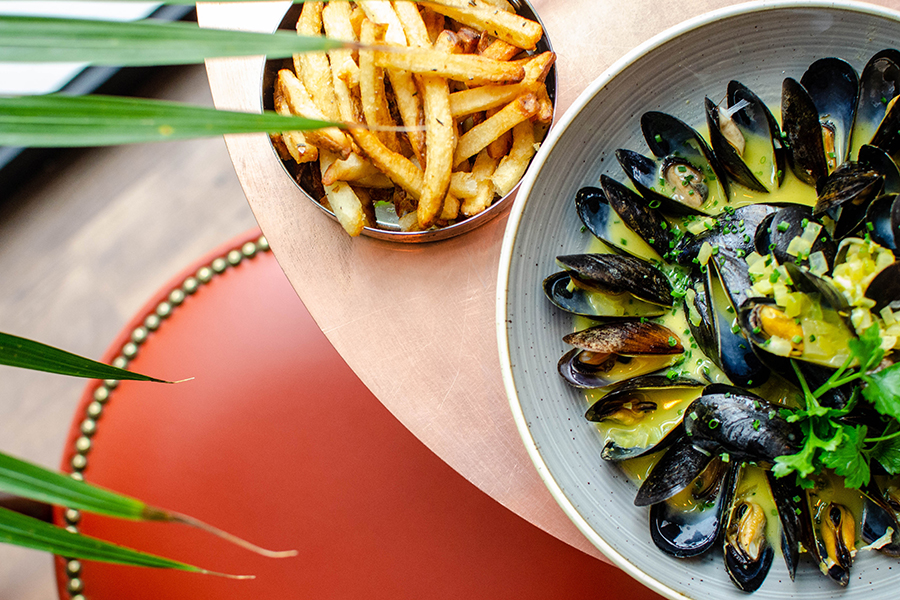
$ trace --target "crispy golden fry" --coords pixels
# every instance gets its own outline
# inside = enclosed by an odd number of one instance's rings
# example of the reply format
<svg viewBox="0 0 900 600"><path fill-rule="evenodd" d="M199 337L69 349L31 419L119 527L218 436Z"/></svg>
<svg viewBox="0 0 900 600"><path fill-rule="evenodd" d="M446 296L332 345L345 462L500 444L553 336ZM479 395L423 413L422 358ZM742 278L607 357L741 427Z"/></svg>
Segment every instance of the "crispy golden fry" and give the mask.
<svg viewBox="0 0 900 600"><path fill-rule="evenodd" d="M421 194L419 200L417 211L420 227L427 228L432 226L439 215L449 185L457 139L456 128L449 108L449 87L446 78L433 75L418 75L422 88L426 130L426 161ZM447 53L453 52L458 43L458 38L453 32L443 31L434 45L437 52Z"/></svg>
<svg viewBox="0 0 900 600"><path fill-rule="evenodd" d="M290 132L283 132L280 137L285 148L291 157L296 163L300 164L314 161L318 159L318 149L307 141L302 131L292 131ZM294 114L284 96L283 87L280 82L276 82L274 94L274 105L277 113L284 116L290 116Z"/></svg>
<svg viewBox="0 0 900 600"><path fill-rule="evenodd" d="M294 54L293 59L295 71L306 87L313 101L323 115L330 121L340 121L340 115L335 97L328 58L325 53L317 52ZM297 26L298 35L315 36L322 35L322 13L324 2L304 2Z"/></svg>
<svg viewBox="0 0 900 600"><path fill-rule="evenodd" d="M536 151L535 145L534 126L530 121L524 121L515 126L512 131L513 141L509 154L501 159L492 176L492 180L495 191L502 196L510 192L525 173L531 159Z"/></svg>
<svg viewBox="0 0 900 600"><path fill-rule="evenodd" d="M444 29L446 20L443 14L438 13L426 7L425 7L422 14L422 17L427 29L429 42L429 45L433 43Z"/></svg>
<svg viewBox="0 0 900 600"><path fill-rule="evenodd" d="M484 3L508 12L515 12L515 9L511 3L506 0L483 0Z"/></svg>
<svg viewBox="0 0 900 600"><path fill-rule="evenodd" d="M553 118L554 110L553 104L545 87L541 87L536 92L537 99L539 104L539 108L534 118L537 122L548 125L552 122Z"/></svg>
<svg viewBox="0 0 900 600"><path fill-rule="evenodd" d="M448 189L448 193L459 198L470 198L476 195L478 191L478 185L476 180L472 173L457 171L451 173L450 183Z"/></svg>
<svg viewBox="0 0 900 600"><path fill-rule="evenodd" d="M281 88L285 100L293 114L313 119L324 119L300 80L289 69L281 69L278 75L278 84ZM308 141L319 148L325 148L337 153L342 157L348 156L352 150L350 139L339 129L334 127L305 131L305 136Z"/></svg>
<svg viewBox="0 0 900 600"><path fill-rule="evenodd" d="M504 107L493 116L461 135L458 142L453 162L455 166L487 147L489 143L524 120L529 119L536 113L539 107L535 94L529 93L518 98Z"/></svg>
<svg viewBox="0 0 900 600"><path fill-rule="evenodd" d="M358 236L362 231L365 225L365 218L364 209L361 201L350 185L344 182L338 182L329 186L324 186L328 203L331 209L346 232L351 236ZM322 173L324 173L337 157L324 149L320 154L319 160Z"/></svg>
<svg viewBox="0 0 900 600"><path fill-rule="evenodd" d="M498 159L498 160L507 154L512 144L512 135L511 131L506 131L490 143L487 148L488 152L492 158ZM486 111L485 115L488 119L499 111L499 109L494 108Z"/></svg>
<svg viewBox="0 0 900 600"><path fill-rule="evenodd" d="M388 0L358 0L358 4L364 11L369 20L375 23L385 25L387 30L384 40L389 43L400 46L407 46L407 40L401 23L394 8Z"/></svg>
<svg viewBox="0 0 900 600"><path fill-rule="evenodd" d="M411 212L407 213L400 216L398 220L401 231L408 232L421 231L415 210Z"/></svg>
<svg viewBox="0 0 900 600"><path fill-rule="evenodd" d="M415 3L404 0L397 0L394 4L395 11L402 25L407 41L407 45L411 47L426 48L432 45L427 27L419 10Z"/></svg>
<svg viewBox="0 0 900 600"><path fill-rule="evenodd" d="M527 59L526 58L523 67L525 71L524 84L536 87L540 84L543 84L548 74L556 59L556 53L549 51L541 53Z"/></svg>
<svg viewBox="0 0 900 600"><path fill-rule="evenodd" d="M456 32L459 39L460 52L466 54L470 54L474 53L480 38L480 33L476 30L469 27L461 27Z"/></svg>
<svg viewBox="0 0 900 600"><path fill-rule="evenodd" d="M391 151L400 152L400 145L396 132L391 130L378 130L396 125L392 119L388 105L385 91L383 70L374 65L373 51L361 50L359 54L359 81L360 99L365 122L374 128L379 138ZM361 25L361 43L368 45L375 45L383 42L383 35L386 30L386 26L374 23L366 18Z"/></svg>
<svg viewBox="0 0 900 600"><path fill-rule="evenodd" d="M355 100L347 83L348 79L347 69L353 61L352 52L348 50L330 50L328 56L331 64L332 80L341 120L349 123L362 121L361 112ZM326 35L331 38L356 42L350 18L351 12L349 2L340 2L328 2L322 11L323 25Z"/></svg>
<svg viewBox="0 0 900 600"><path fill-rule="evenodd" d="M329 185L339 181L344 181L368 187L381 187L386 188L393 187L393 182L370 162L356 153L352 153L346 159L336 160L325 171L322 176L322 185Z"/></svg>
<svg viewBox="0 0 900 600"><path fill-rule="evenodd" d="M437 219L444 222L456 220L459 215L460 204L460 199L448 193L445 198L441 212Z"/></svg>
<svg viewBox="0 0 900 600"><path fill-rule="evenodd" d="M470 217L481 212L492 204L494 197L494 187L491 177L499 161L490 157L487 150L482 150L476 157L472 169L472 176L476 183L477 192L474 196L465 199L460 208L460 212L463 216Z"/></svg>
<svg viewBox="0 0 900 600"><path fill-rule="evenodd" d="M541 102L543 97L549 102L544 82L549 71L555 60L555 54L551 52L544 52L522 63L525 71L525 77L521 83L503 86L499 85L486 85L451 93L451 112L456 119L477 112L486 111L507 104L517 97L528 92L536 92ZM552 103L550 107L552 119Z"/></svg>
<svg viewBox="0 0 900 600"><path fill-rule="evenodd" d="M373 164L412 197L418 199L421 194L423 171L403 155L393 152L386 148L371 131L352 127L351 134Z"/></svg>
<svg viewBox="0 0 900 600"><path fill-rule="evenodd" d="M479 55L496 60L506 61L510 60L520 53L521 49L509 43L491 36L486 32L482 32L476 51Z"/></svg>
<svg viewBox="0 0 900 600"><path fill-rule="evenodd" d="M524 79L525 73L522 64L498 61L475 55L449 54L423 48L404 52L376 52L375 63L379 67L407 70L415 73L439 76L474 85L493 83L515 83Z"/></svg>
<svg viewBox="0 0 900 600"><path fill-rule="evenodd" d="M422 2L425 6L458 22L480 30L489 31L496 37L522 49L529 50L533 49L544 33L539 23L524 18L515 13L496 9L491 3L484 0L440 0L440 3L434 2Z"/></svg>

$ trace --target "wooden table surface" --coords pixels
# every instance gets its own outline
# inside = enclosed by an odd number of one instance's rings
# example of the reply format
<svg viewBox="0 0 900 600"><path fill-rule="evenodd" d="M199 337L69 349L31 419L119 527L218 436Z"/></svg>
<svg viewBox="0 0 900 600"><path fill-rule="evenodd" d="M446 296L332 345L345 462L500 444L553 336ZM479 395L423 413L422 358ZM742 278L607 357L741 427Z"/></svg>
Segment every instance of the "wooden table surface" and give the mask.
<svg viewBox="0 0 900 600"><path fill-rule="evenodd" d="M498 259L506 220L505 215L464 236L428 245L401 245L365 238L351 239L299 192L282 170L264 135L225 136L243 190L287 277L328 338L363 381L400 421L446 462L496 500L553 535L589 553L602 558L562 513L544 486L527 455L514 424L501 380L495 329L495 300ZM556 51L559 84L557 118L591 82L628 51L670 27L708 11L736 4L730 0L605 0L532 0ZM213 99L219 108L260 110L261 58L207 61ZM263 5L204 4L197 7L200 26L265 31L274 30L289 5L283 2ZM898 0L878 0L878 4L898 9Z"/></svg>

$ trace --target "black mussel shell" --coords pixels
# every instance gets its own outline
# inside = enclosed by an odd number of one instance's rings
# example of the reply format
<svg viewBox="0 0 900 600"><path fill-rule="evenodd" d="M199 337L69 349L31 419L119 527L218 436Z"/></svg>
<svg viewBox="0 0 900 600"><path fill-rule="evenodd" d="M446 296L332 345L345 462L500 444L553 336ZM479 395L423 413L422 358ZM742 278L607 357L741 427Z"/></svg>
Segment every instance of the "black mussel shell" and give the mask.
<svg viewBox="0 0 900 600"><path fill-rule="evenodd" d="M804 233L807 223L813 220L811 207L800 205L787 205L771 215L757 228L755 242L756 249L761 255L772 254L779 264L797 261L798 257L788 253L791 242L797 237ZM837 247L828 232L823 227L812 244L809 253L821 252L826 260L829 270L833 265ZM809 265L808 258L801 257L800 265Z"/></svg>
<svg viewBox="0 0 900 600"><path fill-rule="evenodd" d="M893 49L887 49L873 55L864 68L860 77L860 91L851 141L851 152L857 152L865 144L871 144L880 124L884 121L890 101L900 94L900 51ZM879 140L878 146L888 151L881 143L886 143L890 147L889 140ZM862 160L861 156L857 156L858 160Z"/></svg>
<svg viewBox="0 0 900 600"><path fill-rule="evenodd" d="M626 292L645 302L671 307L674 303L669 282L665 275L658 269L645 260L630 256L593 254L557 256L558 263L569 273L570 277L587 288L616 294Z"/></svg>
<svg viewBox="0 0 900 600"><path fill-rule="evenodd" d="M557 307L572 314L589 317L647 317L660 316L668 310L665 306L638 301L632 295L624 294L625 298L620 302L616 303L619 309L613 314L606 314L601 311L590 301L590 292L580 287L572 287L570 275L566 270L547 277L543 282L543 289L546 297Z"/></svg>
<svg viewBox="0 0 900 600"><path fill-rule="evenodd" d="M699 556L712 548L720 537L725 509L730 503L735 487L735 468L715 457L696 479L687 482L694 487L691 492L693 501L702 505L702 509L687 509L662 501L652 505L650 511L650 529L651 537L657 547L668 554L680 558ZM673 446L667 453L673 451L677 446Z"/></svg>
<svg viewBox="0 0 900 600"><path fill-rule="evenodd" d="M713 458L713 454L708 450L696 444L689 438L685 436L675 441L662 455L640 487L634 501L635 506L650 506L667 500L689 486L707 466Z"/></svg>
<svg viewBox="0 0 900 600"><path fill-rule="evenodd" d="M731 81L728 85L726 111L709 99L705 99L706 116L712 150L724 170L739 183L750 189L762 192L769 192L780 184L778 177L779 170L783 173L783 168L778 163L780 155L776 153L774 140L779 136L779 127L767 106L751 91L737 81ZM750 148L746 145L742 153L730 140L732 136L739 136L741 146L749 136L759 138L759 146L766 148L767 152L761 156L743 157ZM726 134L722 126L723 121L731 123L734 129ZM760 178L754 173L754 169L760 171ZM748 157L753 165L752 169L747 162ZM737 105L743 107L734 110Z"/></svg>
<svg viewBox="0 0 900 600"><path fill-rule="evenodd" d="M774 550L766 537L766 523L769 517L758 503L750 498L734 497L728 508L724 518L723 553L726 570L734 584L743 591L752 592L759 588L769 572L774 556ZM741 466L738 470L738 485L747 466ZM744 541L749 542L749 547L745 546Z"/></svg>
<svg viewBox="0 0 900 600"><path fill-rule="evenodd" d="M884 177L884 194L896 194L900 193L900 168L888 154L882 149L875 146L865 145L859 149L858 156L858 162L870 168Z"/></svg>
<svg viewBox="0 0 900 600"><path fill-rule="evenodd" d="M811 64L801 78L800 83L808 92L816 107L820 121L829 132L828 137L832 139L831 148L825 148L826 160L831 170L848 159L849 140L854 118L859 87L859 79L855 70L848 62L837 58L830 57L817 60Z"/></svg>
<svg viewBox="0 0 900 600"><path fill-rule="evenodd" d="M575 199L576 211L585 227L595 236L619 254L630 254L640 258L653 257L654 249L646 244L634 243L629 244L628 240L623 238L621 226L623 222L630 228L630 226L610 203L605 192L600 187L586 186L577 191Z"/></svg>
<svg viewBox="0 0 900 600"><path fill-rule="evenodd" d="M765 471L781 523L781 547L789 575L793 581L800 556L801 545L806 548L813 546L812 520L805 490L801 489L796 483L796 478L792 476L778 478L770 471Z"/></svg>
<svg viewBox="0 0 900 600"><path fill-rule="evenodd" d="M671 227L659 211L650 208L647 202L635 192L608 176L602 175L600 180L601 188L605 193L609 203L625 224L655 250L660 257L665 256L670 250L670 243L672 239Z"/></svg>
<svg viewBox="0 0 900 600"><path fill-rule="evenodd" d="M655 191L659 183L661 166L658 161L628 149L618 149L615 156L623 170L637 190L649 205L658 206L661 211L672 216L705 215L704 211L699 208L681 202Z"/></svg>
<svg viewBox="0 0 900 600"><path fill-rule="evenodd" d="M889 265L877 274L871 281L866 289L865 296L875 301L876 304L872 311L877 312L887 306L891 306L900 300L900 263L896 262Z"/></svg>
<svg viewBox="0 0 900 600"><path fill-rule="evenodd" d="M711 444L739 459L772 462L776 457L797 453L802 436L798 426L787 421L780 413L782 407L741 389L722 385L712 385L707 388L702 396L693 402L685 411L684 424L686 435L696 443L701 442Z"/></svg>
<svg viewBox="0 0 900 600"><path fill-rule="evenodd" d="M718 347L716 325L708 295L707 284L707 276L698 270L692 270L689 275L688 290L683 301L684 309L687 319L690 332L702 352L709 357L714 357L718 355Z"/></svg>
<svg viewBox="0 0 900 600"><path fill-rule="evenodd" d="M881 540L887 535L889 528L891 532L890 538L878 547L879 551L888 556L895 557L900 557L900 523L895 512L885 499L883 494L875 482L871 482L863 489L864 501L863 513L860 524L861 528L860 534L862 539L868 544Z"/></svg>
<svg viewBox="0 0 900 600"><path fill-rule="evenodd" d="M845 528L853 528L855 534L855 523L853 515L847 507L837 503L812 500L814 506L813 533L815 541L813 554L818 563L820 570L841 586L846 586L849 582L849 576L853 558L852 549L843 541Z"/></svg>
<svg viewBox="0 0 900 600"><path fill-rule="evenodd" d="M782 118L782 127L790 148L792 170L800 180L815 186L818 180L827 176L829 171L822 136L821 125L815 103L802 85L792 78L787 78L783 81L781 110Z"/></svg>
<svg viewBox="0 0 900 600"><path fill-rule="evenodd" d="M856 231L865 218L866 211L871 201L881 193L884 185L884 176L862 163L854 162L845 162L829 176L820 180L817 189L817 201L812 214L817 217L827 213L835 222L833 237L838 240Z"/></svg>
<svg viewBox="0 0 900 600"><path fill-rule="evenodd" d="M854 330L849 320L852 309L846 297L829 281L812 273L804 267L788 262L784 266L791 280L794 289L808 295L819 294L822 302L843 318L847 324L849 329Z"/></svg>
<svg viewBox="0 0 900 600"><path fill-rule="evenodd" d="M704 243L708 243L714 248L727 249L747 255L755 249L754 242L755 232L766 217L776 211L777 207L765 204L751 204L732 210L726 211L717 216L716 222L711 228L696 235L686 234L676 246L675 253L677 262L684 265L690 265L698 255L700 250Z"/></svg>
<svg viewBox="0 0 900 600"><path fill-rule="evenodd" d="M900 240L900 202L896 202L900 195L896 194L881 195L872 202L867 210L865 220L870 238L880 245L893 251L897 251Z"/></svg>

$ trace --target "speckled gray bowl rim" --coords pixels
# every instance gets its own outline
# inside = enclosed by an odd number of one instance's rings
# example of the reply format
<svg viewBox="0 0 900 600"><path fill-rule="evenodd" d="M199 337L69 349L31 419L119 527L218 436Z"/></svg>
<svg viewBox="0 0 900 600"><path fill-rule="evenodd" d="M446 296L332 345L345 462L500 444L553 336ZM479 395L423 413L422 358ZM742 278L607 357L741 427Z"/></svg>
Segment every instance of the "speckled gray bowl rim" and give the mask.
<svg viewBox="0 0 900 600"><path fill-rule="evenodd" d="M543 458L538 444L529 428L515 384L514 363L508 337L508 328L511 323L508 302L510 268L514 258L519 230L523 223L524 210L536 181L548 156L579 114L613 78L652 51L682 35L721 19L762 11L789 9L815 9L840 10L870 14L877 17L900 21L900 12L878 6L848 1L790 0L760 0L715 10L685 21L657 35L636 47L613 64L584 90L553 127L520 183L519 193L509 215L500 255L496 296L496 327L503 382L516 426L534 466L553 497L575 526L614 564L655 592L673 600L692 600L690 596L680 593L639 568L596 532L570 501ZM686 562L684 569L691 569Z"/></svg>

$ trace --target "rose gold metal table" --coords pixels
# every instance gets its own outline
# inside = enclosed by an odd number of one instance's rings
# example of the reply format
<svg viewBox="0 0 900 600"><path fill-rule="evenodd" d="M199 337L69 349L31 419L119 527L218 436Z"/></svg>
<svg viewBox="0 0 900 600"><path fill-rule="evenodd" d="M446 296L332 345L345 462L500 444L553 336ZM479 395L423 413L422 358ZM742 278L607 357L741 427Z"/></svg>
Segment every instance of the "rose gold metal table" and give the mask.
<svg viewBox="0 0 900 600"><path fill-rule="evenodd" d="M567 543L602 558L557 507L528 458L515 428L501 380L494 321L497 266L506 217L501 217L462 237L426 245L398 245L365 238L349 239L337 225L301 195L286 176L265 135L226 136L226 142L249 204L290 282L332 344L372 392L415 435L454 469L509 509ZM545 26L558 57L558 118L593 79L629 50L678 22L736 2L717 0L532 0ZM208 74L216 107L259 111L262 57L208 61ZM204 27L272 31L280 21L289 4L283 2L260 4L198 4L198 19ZM899 0L880 0L877 4L899 8Z"/></svg>

